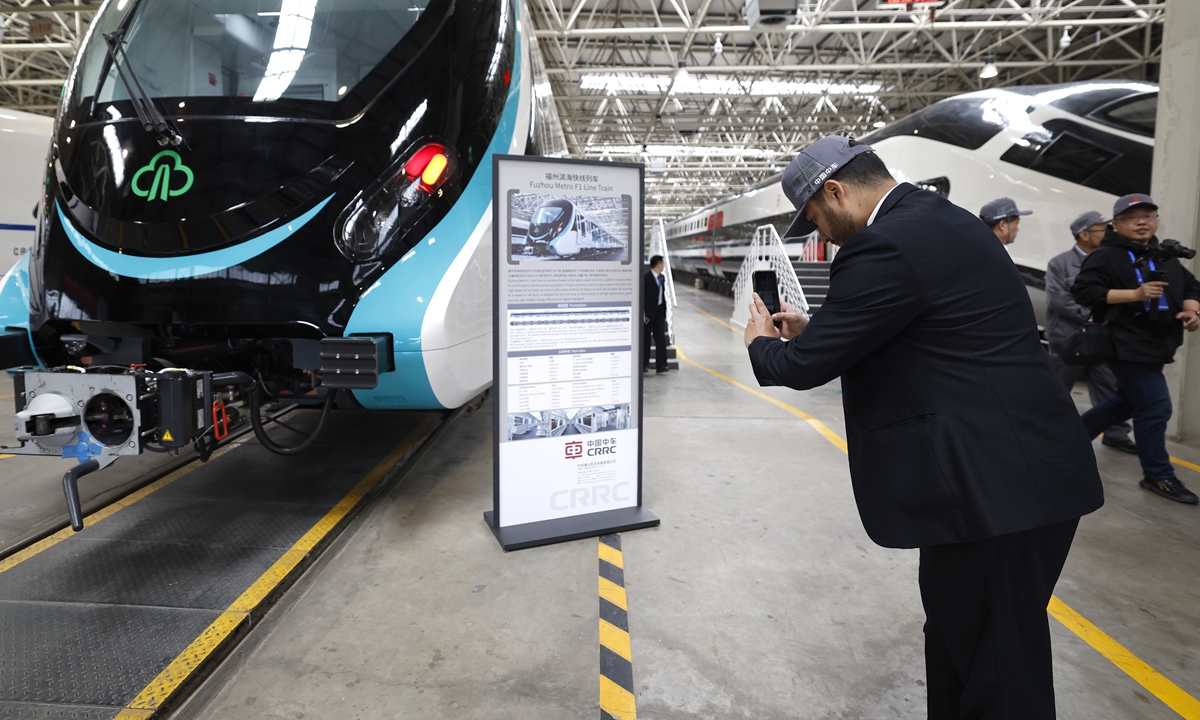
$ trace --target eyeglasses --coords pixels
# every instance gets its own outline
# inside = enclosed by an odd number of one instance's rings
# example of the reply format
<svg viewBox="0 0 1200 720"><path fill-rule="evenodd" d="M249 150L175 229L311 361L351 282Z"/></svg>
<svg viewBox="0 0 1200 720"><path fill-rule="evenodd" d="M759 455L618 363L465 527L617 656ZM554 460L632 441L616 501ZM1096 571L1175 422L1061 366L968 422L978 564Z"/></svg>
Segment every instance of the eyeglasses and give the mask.
<svg viewBox="0 0 1200 720"><path fill-rule="evenodd" d="M1153 214L1144 214L1125 216L1116 218L1116 221L1124 223L1134 223L1142 221L1153 221L1159 218L1159 214L1155 213Z"/></svg>

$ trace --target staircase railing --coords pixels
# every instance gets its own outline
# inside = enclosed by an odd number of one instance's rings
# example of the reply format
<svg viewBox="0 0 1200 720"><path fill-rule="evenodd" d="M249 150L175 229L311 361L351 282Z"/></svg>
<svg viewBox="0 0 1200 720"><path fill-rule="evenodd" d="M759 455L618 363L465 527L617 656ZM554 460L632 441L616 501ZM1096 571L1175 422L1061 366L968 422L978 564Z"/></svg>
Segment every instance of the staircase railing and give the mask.
<svg viewBox="0 0 1200 720"><path fill-rule="evenodd" d="M749 304L753 295L752 276L755 270L773 270L776 274L781 298L808 316L809 306L790 259L776 230L772 225L764 225L757 228L749 250L742 264L734 285L734 308L730 323L744 329L749 319Z"/></svg>

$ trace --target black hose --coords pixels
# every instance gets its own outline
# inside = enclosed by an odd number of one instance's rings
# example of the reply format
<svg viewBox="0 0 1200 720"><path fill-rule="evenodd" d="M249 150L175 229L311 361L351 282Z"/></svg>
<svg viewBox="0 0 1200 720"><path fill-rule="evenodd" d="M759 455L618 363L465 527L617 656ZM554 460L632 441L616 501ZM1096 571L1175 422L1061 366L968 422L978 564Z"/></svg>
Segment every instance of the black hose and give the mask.
<svg viewBox="0 0 1200 720"><path fill-rule="evenodd" d="M301 443L294 446L282 446L273 441L267 434L262 421L260 409L260 393L266 390L248 374L238 371L215 373L211 379L214 386L236 386L241 388L248 398L250 419L255 436L263 447L274 454L285 455L297 454L308 448L315 442L322 430L336 398L337 390L330 390L322 406L321 413L316 426ZM294 433L305 434L297 430L288 427Z"/></svg>
<svg viewBox="0 0 1200 720"><path fill-rule="evenodd" d="M259 388L255 387L249 394L249 413L255 435L262 446L272 453L283 455L292 455L297 454L308 448L316 441L322 430L336 398L337 390L330 390L321 409L321 413L316 426L299 445L287 447L275 443L267 434L264 428L260 412L260 405ZM289 427L292 432L301 433Z"/></svg>

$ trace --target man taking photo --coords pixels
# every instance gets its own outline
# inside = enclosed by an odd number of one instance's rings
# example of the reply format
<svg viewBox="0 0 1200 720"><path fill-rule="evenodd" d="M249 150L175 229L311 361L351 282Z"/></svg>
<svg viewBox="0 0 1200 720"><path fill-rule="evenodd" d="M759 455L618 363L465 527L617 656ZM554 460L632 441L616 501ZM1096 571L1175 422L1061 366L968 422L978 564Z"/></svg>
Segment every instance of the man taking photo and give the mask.
<svg viewBox="0 0 1200 720"><path fill-rule="evenodd" d="M1200 282L1176 260L1192 252L1172 242L1160 243L1156 235L1158 227L1158 207L1151 197L1142 193L1120 197L1114 205L1112 224L1098 248L1084 262L1071 292L1079 304L1091 308L1093 322L1110 322L1117 358L1111 365L1118 381L1117 393L1082 416L1090 438L1096 437L1102 430L1132 417L1139 459L1144 475L1139 486L1175 502L1196 505L1200 499L1177 479L1165 443L1165 431L1173 409L1163 371L1164 363L1171 363L1182 341L1184 329L1193 332L1200 328Z"/></svg>
<svg viewBox="0 0 1200 720"><path fill-rule="evenodd" d="M759 383L808 390L841 376L851 480L863 525L874 542L891 548L920 548L919 586L926 615L925 646L929 719L1012 718L1047 720L1055 717L1051 647L1046 607L1068 553L1080 517L1100 507L1104 499L1093 452L1072 400L1048 364L1025 287L1006 251L979 219L936 194L895 180L870 147L837 136L820 139L797 156L783 172L782 188L799 212L786 236L799 237L819 229L822 239L842 246L832 264L827 300L809 322L789 305L773 317L756 294L744 338Z"/></svg>
<svg viewBox="0 0 1200 720"><path fill-rule="evenodd" d="M1117 380L1108 364L1087 367L1066 365L1061 358L1061 344L1091 318L1091 309L1078 305L1070 292L1085 258L1098 248L1105 235L1110 219L1095 211L1087 211L1071 222L1070 229L1076 244L1071 249L1056 256L1049 261L1045 281L1047 316L1045 335L1049 345L1051 365L1069 392L1080 379L1085 379L1093 408L1116 393ZM1137 447L1129 437L1130 427L1127 421L1106 429L1103 434L1102 444L1136 455Z"/></svg>

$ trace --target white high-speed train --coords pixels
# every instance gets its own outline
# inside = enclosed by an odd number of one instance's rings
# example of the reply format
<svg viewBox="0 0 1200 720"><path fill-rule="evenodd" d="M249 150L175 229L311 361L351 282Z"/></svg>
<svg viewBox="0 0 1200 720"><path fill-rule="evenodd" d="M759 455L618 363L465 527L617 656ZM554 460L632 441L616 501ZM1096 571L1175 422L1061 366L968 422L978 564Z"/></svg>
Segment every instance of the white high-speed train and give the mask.
<svg viewBox="0 0 1200 720"><path fill-rule="evenodd" d="M53 125L54 119L21 111L0 108L0 156L3 160L4 172L0 173L0 275L6 273L34 242L35 220L32 213L38 202Z"/></svg>
<svg viewBox="0 0 1200 720"><path fill-rule="evenodd" d="M975 214L989 200L1007 196L1034 215L1022 218L1019 236L1008 250L1026 280L1041 319L1044 307L1044 277L1047 260L1073 245L1068 224L1082 212L1093 209L1108 214L1117 196L1150 190L1158 86L1149 83L1126 81L1094 81L1078 83L985 90L943 100L860 138L874 147L897 179L931 188ZM711 274L714 267L729 278L735 276L756 225L774 224L782 235L795 212L780 188L778 175L746 192L718 201L666 226L673 268ZM789 255L798 256L803 243L789 239ZM714 245L723 258L720 265L707 261ZM722 217L715 234L708 229L711 216Z"/></svg>

